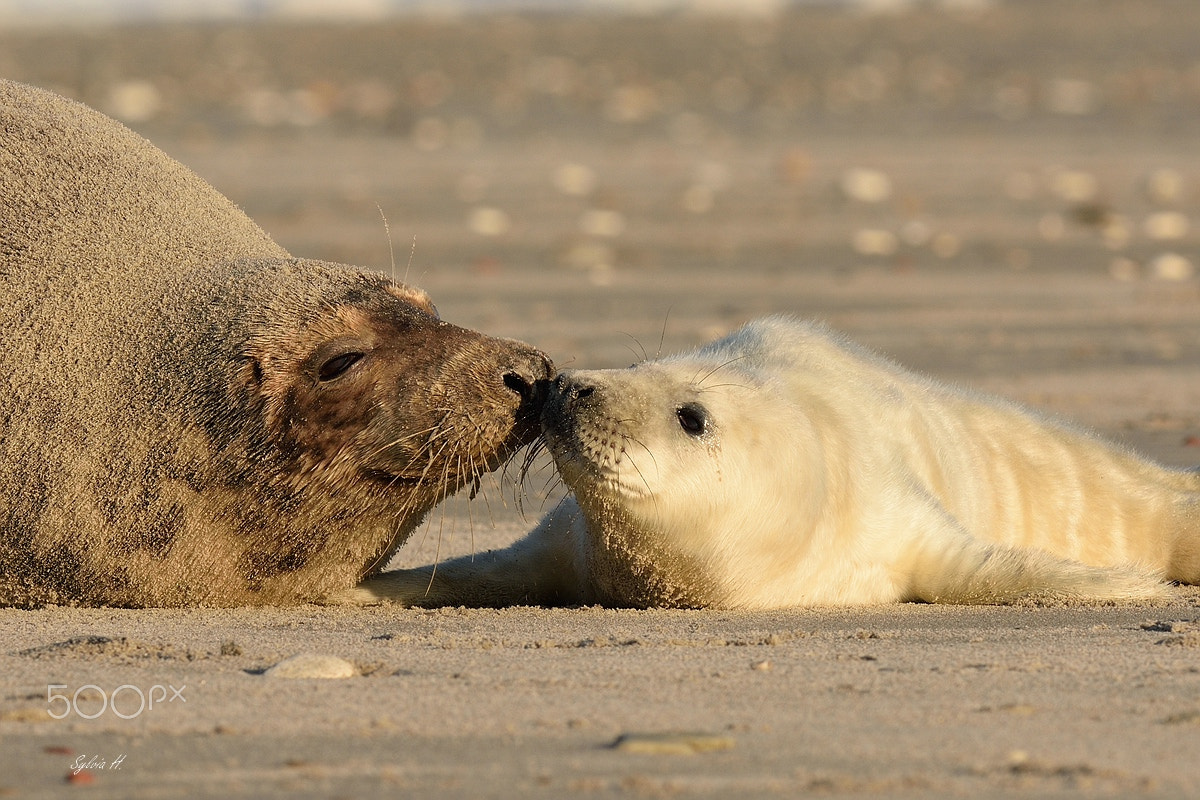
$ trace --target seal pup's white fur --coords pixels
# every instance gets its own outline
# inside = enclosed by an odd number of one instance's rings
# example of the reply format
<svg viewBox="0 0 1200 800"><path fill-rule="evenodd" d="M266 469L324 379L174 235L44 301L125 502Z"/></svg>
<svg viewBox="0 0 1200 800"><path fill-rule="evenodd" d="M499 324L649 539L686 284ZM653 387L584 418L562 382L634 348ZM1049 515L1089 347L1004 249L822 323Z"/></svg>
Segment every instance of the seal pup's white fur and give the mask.
<svg viewBox="0 0 1200 800"><path fill-rule="evenodd" d="M1165 468L1111 443L997 398L957 390L906 371L813 324L775 316L755 322L704 348L622 370L574 371L560 375L543 413L544 434L564 481L575 492L523 540L506 550L388 575L354 590L360 602L369 595L422 605L598 602L615 605L764 608L896 602L995 603L1042 596L1100 601L1146 600L1170 595L1163 581L1200 582L1200 475Z"/></svg>

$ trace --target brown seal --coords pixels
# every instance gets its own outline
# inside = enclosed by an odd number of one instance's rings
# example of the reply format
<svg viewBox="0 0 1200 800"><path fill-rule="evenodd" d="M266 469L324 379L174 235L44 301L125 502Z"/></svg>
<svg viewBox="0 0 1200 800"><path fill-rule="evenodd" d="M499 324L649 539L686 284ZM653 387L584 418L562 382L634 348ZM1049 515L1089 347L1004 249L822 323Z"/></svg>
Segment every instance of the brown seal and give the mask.
<svg viewBox="0 0 1200 800"><path fill-rule="evenodd" d="M133 132L88 108L45 91L5 81L0 86L0 259L5 284L0 306L0 370L0 604L224 605L304 602L350 586L378 570L436 502L497 466L536 435L542 395L553 370L543 353L519 342L500 340L442 322L424 292L351 267L292 258L217 191Z"/></svg>

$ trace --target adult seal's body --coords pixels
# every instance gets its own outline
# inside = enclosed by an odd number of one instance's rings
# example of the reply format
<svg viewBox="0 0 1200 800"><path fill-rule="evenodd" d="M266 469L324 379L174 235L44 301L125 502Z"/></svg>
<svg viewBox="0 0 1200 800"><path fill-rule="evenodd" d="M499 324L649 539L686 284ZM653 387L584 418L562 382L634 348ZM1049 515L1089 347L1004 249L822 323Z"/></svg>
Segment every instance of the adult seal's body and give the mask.
<svg viewBox="0 0 1200 800"><path fill-rule="evenodd" d="M693 352L621 370L564 372L556 381L543 416L545 437L563 479L574 493L526 538L505 551L389 575L372 589L376 596L423 604L598 602L615 605L765 608L920 601L958 603L1007 602L1037 596L1103 601L1154 599L1170 594L1163 580L1200 583L1200 474L1167 469L1079 430L1047 420L1002 400L957 391L909 373L810 324L769 317Z"/></svg>
<svg viewBox="0 0 1200 800"><path fill-rule="evenodd" d="M295 603L316 599L378 571L434 503L499 464L533 436L550 365L542 354L521 343L498 340L441 322L424 292L348 266L293 259L224 197L140 137L96 112L45 91L0 82L0 342L0 604L45 603L148 605Z"/></svg>

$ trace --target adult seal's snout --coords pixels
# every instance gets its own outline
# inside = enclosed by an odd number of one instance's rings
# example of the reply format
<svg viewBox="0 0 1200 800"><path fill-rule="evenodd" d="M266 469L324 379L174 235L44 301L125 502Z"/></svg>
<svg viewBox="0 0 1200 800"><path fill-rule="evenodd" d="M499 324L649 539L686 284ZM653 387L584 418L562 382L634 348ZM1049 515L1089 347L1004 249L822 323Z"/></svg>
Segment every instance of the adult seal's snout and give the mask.
<svg viewBox="0 0 1200 800"><path fill-rule="evenodd" d="M540 406L544 402L550 382L554 377L555 371L551 361L543 352L526 347L522 344L514 343L514 347L517 351L511 361L511 365L502 371L502 381L506 387L517 394L523 403Z"/></svg>
<svg viewBox="0 0 1200 800"><path fill-rule="evenodd" d="M523 445L537 438L541 417L555 373L553 363L545 354L522 343L514 342L510 344L514 352L504 363L501 373L501 384L513 395L517 405L516 415L519 422L519 431Z"/></svg>

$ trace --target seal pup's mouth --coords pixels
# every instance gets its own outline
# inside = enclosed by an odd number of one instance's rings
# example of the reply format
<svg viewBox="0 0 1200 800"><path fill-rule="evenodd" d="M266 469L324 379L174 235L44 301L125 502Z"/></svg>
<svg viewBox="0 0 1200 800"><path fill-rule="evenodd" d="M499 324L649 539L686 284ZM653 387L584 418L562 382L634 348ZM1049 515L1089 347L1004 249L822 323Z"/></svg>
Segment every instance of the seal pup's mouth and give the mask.
<svg viewBox="0 0 1200 800"><path fill-rule="evenodd" d="M582 488L589 494L601 492L623 499L638 499L652 496L653 492L646 476L633 457L630 447L644 451L653 460L651 449L627 432L627 422L608 413L604 389L591 381L575 379L575 373L562 373L552 383L542 413L542 436L563 480L577 495Z"/></svg>

